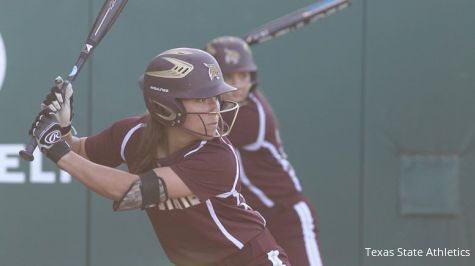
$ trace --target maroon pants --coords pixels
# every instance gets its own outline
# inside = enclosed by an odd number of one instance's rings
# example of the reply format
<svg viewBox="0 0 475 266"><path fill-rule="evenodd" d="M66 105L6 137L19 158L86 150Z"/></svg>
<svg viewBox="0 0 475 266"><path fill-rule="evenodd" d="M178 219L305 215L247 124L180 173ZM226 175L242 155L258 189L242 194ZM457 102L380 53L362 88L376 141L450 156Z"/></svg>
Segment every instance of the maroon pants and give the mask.
<svg viewBox="0 0 475 266"><path fill-rule="evenodd" d="M266 226L272 234L278 243L286 252L290 261L293 265L304 266L319 266L323 265L320 252L318 237L319 233L316 212L309 200L304 196L300 194L292 198L279 203L278 206L271 209L265 209L259 210L265 218L267 222Z"/></svg>
<svg viewBox="0 0 475 266"><path fill-rule="evenodd" d="M219 266L286 266L291 266L291 265L284 250L277 244L270 232L266 229L252 240L245 244L243 248L234 255L224 260L217 264Z"/></svg>

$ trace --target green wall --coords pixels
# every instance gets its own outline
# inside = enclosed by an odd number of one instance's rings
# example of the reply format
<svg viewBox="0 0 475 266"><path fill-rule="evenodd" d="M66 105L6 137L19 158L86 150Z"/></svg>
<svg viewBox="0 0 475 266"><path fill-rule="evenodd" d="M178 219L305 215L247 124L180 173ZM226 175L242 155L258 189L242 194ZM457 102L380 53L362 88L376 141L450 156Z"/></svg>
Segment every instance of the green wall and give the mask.
<svg viewBox="0 0 475 266"><path fill-rule="evenodd" d="M475 2L468 0L427 0L423 1L355 0L350 8L278 39L252 48L258 65L261 86L278 116L286 151L300 178L306 193L316 205L319 216L322 252L326 265L350 266L355 265L475 265L474 254L469 257L367 257L365 248L382 249L469 248L475 254L475 180L474 123L471 118L475 112ZM110 201L89 192L79 183L43 159L28 165L17 157L16 150L27 140L26 131L57 74L67 75L81 48L102 1L38 1L0 0L0 34L6 50L6 75L0 90L0 265L91 266L114 265L169 265L143 212L113 213ZM261 24L312 2L275 0L246 1L145 1L129 2L111 31L96 50L75 83L75 125L81 136L95 133L121 117L142 113L144 109L136 81L150 59L163 50L181 46L202 47L209 39L222 35L241 35Z"/></svg>

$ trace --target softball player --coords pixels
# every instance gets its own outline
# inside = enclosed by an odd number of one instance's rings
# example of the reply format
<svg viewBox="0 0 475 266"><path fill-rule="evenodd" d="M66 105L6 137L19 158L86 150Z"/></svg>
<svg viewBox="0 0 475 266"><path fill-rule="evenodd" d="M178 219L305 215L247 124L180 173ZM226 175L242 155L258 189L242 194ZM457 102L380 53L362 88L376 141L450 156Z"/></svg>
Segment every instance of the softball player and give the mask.
<svg viewBox="0 0 475 266"><path fill-rule="evenodd" d="M257 69L250 49L246 42L236 37L225 36L214 39L207 44L207 51L215 57L220 65L226 82L239 90L222 95L223 100L237 101L240 105L240 111L229 137L230 141L237 149L236 153L240 159L241 171L242 192L250 205L261 213L267 219L267 226L277 241L286 251L292 264L301 266L308 265L314 266L323 265L319 250L317 221L315 209L302 192L302 188L293 168L284 152L279 135L277 120L270 106L265 98L257 88ZM225 115L226 120L234 118Z"/></svg>
<svg viewBox="0 0 475 266"><path fill-rule="evenodd" d="M240 193L239 166L236 153L226 137L233 124L228 127L221 117L222 112L235 117L239 105L229 102L220 102L219 95L236 90L225 83L218 64L212 56L198 49L178 48L163 52L153 59L145 71L143 95L148 112L145 116L122 119L95 136L79 138L70 135L72 89L70 84L66 86L66 94L59 93L61 79L44 102L44 109L32 125L31 133L37 140L42 151L61 168L67 171L90 189L107 198L114 200L114 209L118 211L136 209L145 210L158 238L170 260L177 265L290 265L283 249L279 247L265 226L265 221L260 214L249 207ZM131 173L113 169L123 163L127 164Z"/></svg>

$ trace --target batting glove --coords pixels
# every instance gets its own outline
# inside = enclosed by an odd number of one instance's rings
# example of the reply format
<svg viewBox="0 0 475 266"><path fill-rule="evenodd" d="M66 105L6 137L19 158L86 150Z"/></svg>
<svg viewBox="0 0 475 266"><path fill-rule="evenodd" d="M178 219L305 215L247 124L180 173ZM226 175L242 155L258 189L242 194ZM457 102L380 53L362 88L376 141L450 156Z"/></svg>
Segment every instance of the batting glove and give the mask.
<svg viewBox="0 0 475 266"><path fill-rule="evenodd" d="M59 75L55 80L55 86L51 88L50 92L43 101L41 105L42 109L49 109L53 114L55 116L61 127L62 136L69 134L71 130L71 124L73 116L73 92L72 85L68 81L64 82L62 78Z"/></svg>
<svg viewBox="0 0 475 266"><path fill-rule="evenodd" d="M36 118L31 127L29 132L32 136L36 138L37 143L42 152L50 159L56 163L66 154L71 150L70 146L61 138L61 126L56 117L54 113L47 108L41 111Z"/></svg>

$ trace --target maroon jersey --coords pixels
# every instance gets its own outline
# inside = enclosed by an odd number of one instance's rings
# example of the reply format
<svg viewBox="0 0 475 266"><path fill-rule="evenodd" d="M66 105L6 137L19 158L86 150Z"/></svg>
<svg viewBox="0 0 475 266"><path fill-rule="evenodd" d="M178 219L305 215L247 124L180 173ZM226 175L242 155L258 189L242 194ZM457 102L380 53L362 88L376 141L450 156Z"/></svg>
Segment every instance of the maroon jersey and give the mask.
<svg viewBox="0 0 475 266"><path fill-rule="evenodd" d="M228 140L224 138L216 138L209 141L199 141L157 162L157 166L169 166L191 190L195 194L186 197L171 199L154 208L147 209L147 214L166 253L172 262L179 265L202 265L213 264L236 253L243 248L245 244L265 230L265 222L258 212L252 210L246 203L240 193L239 167L236 155ZM123 163L130 165L135 162L139 139L144 126L140 118L136 117L122 120L94 136L88 137L86 141L86 153L91 160L99 164L115 167Z"/></svg>
<svg viewBox="0 0 475 266"><path fill-rule="evenodd" d="M316 213L313 207L303 194L301 186L293 168L288 161L279 136L277 121L270 106L262 94L257 91L253 91L249 95L248 103L241 107L229 137L232 143L238 150L237 154L240 159L241 172L242 192L250 206L262 213L268 222L268 228L277 241L285 250L291 262L295 265L322 265L317 237L318 233ZM224 118L229 122L229 116Z"/></svg>
<svg viewBox="0 0 475 266"><path fill-rule="evenodd" d="M280 201L301 192L301 186L293 168L287 159L287 157L283 150L278 131L278 124L270 106L264 97L256 90L249 94L248 102L240 108L239 112L229 138L231 142L238 150L237 154L241 162L241 181L243 185L242 192L250 206L254 207L258 210L264 210L275 206L278 199Z"/></svg>

